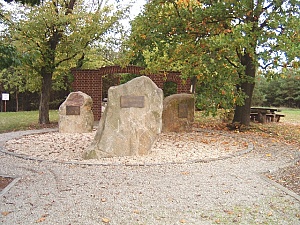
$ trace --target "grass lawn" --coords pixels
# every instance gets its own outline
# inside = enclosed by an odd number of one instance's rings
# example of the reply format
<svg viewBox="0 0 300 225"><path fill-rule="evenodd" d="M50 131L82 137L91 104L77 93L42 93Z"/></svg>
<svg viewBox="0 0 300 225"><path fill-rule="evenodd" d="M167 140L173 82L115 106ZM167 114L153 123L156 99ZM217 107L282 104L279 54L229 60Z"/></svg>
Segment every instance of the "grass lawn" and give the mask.
<svg viewBox="0 0 300 225"><path fill-rule="evenodd" d="M19 112L0 112L0 133L2 133L12 131L22 130L33 129L38 129L46 126L44 126L39 124L38 121L39 114L38 111L23 111ZM58 122L58 118L59 118L57 110L51 110L49 114L51 123L50 126L55 126Z"/></svg>
<svg viewBox="0 0 300 225"><path fill-rule="evenodd" d="M280 115L281 113L285 115L285 117L281 119L282 122L293 123L300 125L300 109L293 109L285 108L281 108L279 113Z"/></svg>

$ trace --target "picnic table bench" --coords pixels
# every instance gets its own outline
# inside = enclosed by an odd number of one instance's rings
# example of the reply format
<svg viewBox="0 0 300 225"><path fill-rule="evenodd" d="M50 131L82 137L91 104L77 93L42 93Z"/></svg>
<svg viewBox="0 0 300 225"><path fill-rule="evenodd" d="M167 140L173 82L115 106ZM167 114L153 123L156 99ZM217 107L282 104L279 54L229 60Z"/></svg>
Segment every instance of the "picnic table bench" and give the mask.
<svg viewBox="0 0 300 225"><path fill-rule="evenodd" d="M256 121L261 123L272 122L279 122L281 117L283 117L286 115L275 113L279 110L275 108L257 107L251 107L250 117L251 121Z"/></svg>

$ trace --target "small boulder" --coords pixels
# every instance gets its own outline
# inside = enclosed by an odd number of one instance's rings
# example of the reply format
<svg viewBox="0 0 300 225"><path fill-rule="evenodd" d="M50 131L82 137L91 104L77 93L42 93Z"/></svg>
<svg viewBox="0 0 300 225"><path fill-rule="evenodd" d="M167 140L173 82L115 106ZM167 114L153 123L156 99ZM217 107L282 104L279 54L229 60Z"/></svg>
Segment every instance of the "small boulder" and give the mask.
<svg viewBox="0 0 300 225"><path fill-rule="evenodd" d="M93 104L92 99L90 96L82 92L78 91L79 92L71 92L68 96L66 100L60 105L59 110L59 132L64 133L86 133L92 131L94 122L94 118L93 113L91 109Z"/></svg>
<svg viewBox="0 0 300 225"><path fill-rule="evenodd" d="M165 98L163 104L163 113L162 117L163 123L162 132L187 132L191 131L192 125L194 121L194 117L195 105L194 95L190 94L175 94Z"/></svg>

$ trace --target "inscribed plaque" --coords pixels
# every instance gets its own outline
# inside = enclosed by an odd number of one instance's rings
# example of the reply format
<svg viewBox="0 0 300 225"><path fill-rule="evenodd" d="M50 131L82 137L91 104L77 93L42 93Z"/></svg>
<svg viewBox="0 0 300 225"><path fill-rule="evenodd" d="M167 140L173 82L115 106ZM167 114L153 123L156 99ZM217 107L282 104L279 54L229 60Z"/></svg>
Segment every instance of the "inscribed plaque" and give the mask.
<svg viewBox="0 0 300 225"><path fill-rule="evenodd" d="M178 117L181 118L188 118L188 107L187 103L179 103L178 108Z"/></svg>
<svg viewBox="0 0 300 225"><path fill-rule="evenodd" d="M130 107L137 108L144 108L144 96L138 96L128 95L126 96L121 96L120 100L120 104L121 108L132 108Z"/></svg>
<svg viewBox="0 0 300 225"><path fill-rule="evenodd" d="M80 107L78 106L66 106L66 115L80 115Z"/></svg>

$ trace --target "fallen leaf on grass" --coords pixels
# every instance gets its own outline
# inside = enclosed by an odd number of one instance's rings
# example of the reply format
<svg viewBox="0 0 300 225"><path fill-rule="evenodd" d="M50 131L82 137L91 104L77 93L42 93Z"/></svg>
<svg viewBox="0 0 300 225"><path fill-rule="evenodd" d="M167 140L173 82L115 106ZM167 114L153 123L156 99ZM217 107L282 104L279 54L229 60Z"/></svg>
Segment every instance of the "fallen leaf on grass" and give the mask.
<svg viewBox="0 0 300 225"><path fill-rule="evenodd" d="M224 212L230 215L234 214L234 212L230 210L224 210Z"/></svg>
<svg viewBox="0 0 300 225"><path fill-rule="evenodd" d="M215 222L215 223L220 224L221 223L220 219L216 219Z"/></svg>

